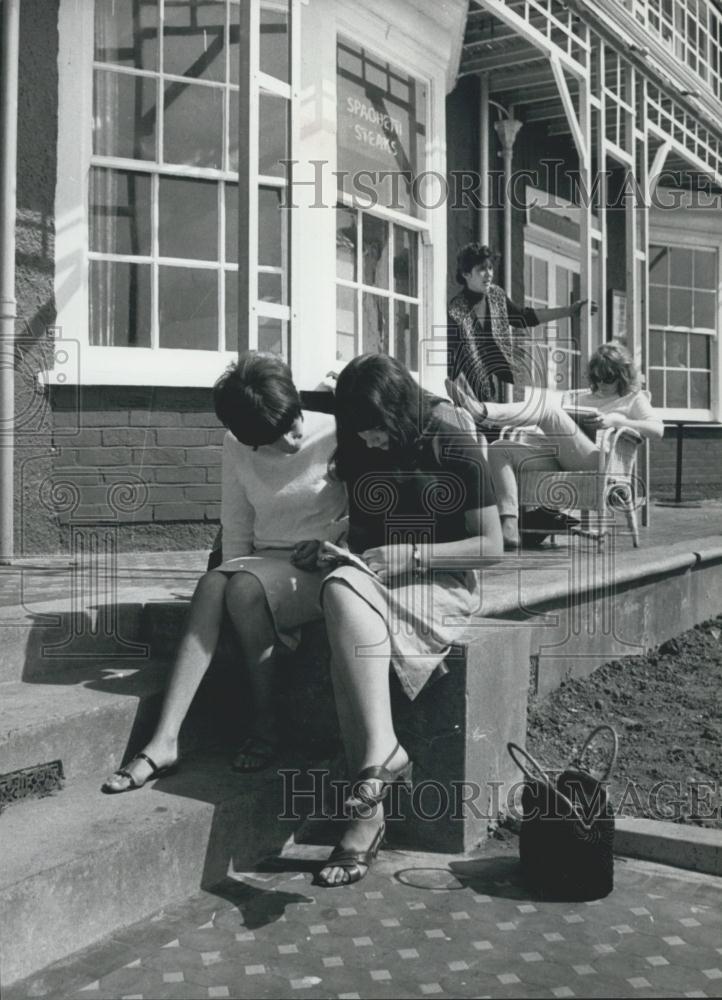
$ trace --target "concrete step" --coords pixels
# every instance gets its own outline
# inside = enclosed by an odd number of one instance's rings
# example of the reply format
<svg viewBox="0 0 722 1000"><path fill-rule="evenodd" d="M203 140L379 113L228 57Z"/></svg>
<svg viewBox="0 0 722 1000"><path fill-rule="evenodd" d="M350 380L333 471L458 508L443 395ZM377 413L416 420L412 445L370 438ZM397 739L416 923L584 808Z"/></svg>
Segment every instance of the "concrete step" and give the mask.
<svg viewBox="0 0 722 1000"><path fill-rule="evenodd" d="M0 775L60 758L66 778L104 775L119 764L128 746L136 747L147 734L156 715L168 668L167 662L145 661L142 668L126 668L122 661L114 667L109 660L57 674L45 681L38 678L33 682L6 682L0 685Z"/></svg>
<svg viewBox="0 0 722 1000"><path fill-rule="evenodd" d="M298 823L277 819L283 808L283 787L276 771L242 777L230 769L225 754L204 753L185 758L178 773L134 792L111 796L100 794L96 780L72 781L62 793L44 799L26 801L7 810L2 817L3 849L0 853L0 973L3 987L197 891L220 883L231 870L247 867L261 856L281 848Z"/></svg>

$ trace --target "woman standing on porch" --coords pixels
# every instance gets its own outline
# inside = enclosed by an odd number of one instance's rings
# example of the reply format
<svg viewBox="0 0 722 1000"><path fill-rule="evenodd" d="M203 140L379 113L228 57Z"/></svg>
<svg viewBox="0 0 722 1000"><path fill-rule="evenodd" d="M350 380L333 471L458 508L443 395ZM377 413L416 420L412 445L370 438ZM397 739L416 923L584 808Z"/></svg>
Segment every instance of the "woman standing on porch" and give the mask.
<svg viewBox="0 0 722 1000"><path fill-rule="evenodd" d="M474 437L461 430L448 403L422 390L402 364L387 355L367 355L352 360L340 374L336 388L337 450L333 467L349 492L350 548L362 554L362 564L337 566L323 581L322 600L332 654L332 677L340 726L350 772L357 776L349 806L351 818L340 842L317 877L323 886L338 886L363 879L377 853L384 834L384 798L389 784L406 776L410 759L396 736L390 707L390 666L394 670L406 695L413 699L442 662L452 643L467 641L478 633L468 622L480 604L479 560L503 552L500 524L487 467Z"/></svg>
<svg viewBox="0 0 722 1000"><path fill-rule="evenodd" d="M505 402L504 386L515 384L538 384L514 341L511 328L526 329L555 320L578 316L587 300L579 300L567 306L552 308L522 308L514 304L506 295L503 289L492 283L498 256L487 246L477 243L469 243L458 253L456 279L464 288L449 304L447 341L448 349L447 376L453 380L463 373L477 399L484 401Z"/></svg>

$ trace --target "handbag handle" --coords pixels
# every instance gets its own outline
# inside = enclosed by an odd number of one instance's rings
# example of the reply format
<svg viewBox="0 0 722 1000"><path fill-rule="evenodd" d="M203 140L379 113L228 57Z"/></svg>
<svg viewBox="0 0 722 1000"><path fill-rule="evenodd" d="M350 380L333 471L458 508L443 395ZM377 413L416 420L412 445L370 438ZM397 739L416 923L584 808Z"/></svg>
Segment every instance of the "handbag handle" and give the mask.
<svg viewBox="0 0 722 1000"><path fill-rule="evenodd" d="M542 783L551 793L555 795L565 804L576 821L587 831L591 826L579 813L577 808L572 801L551 782L539 762L525 749L510 741L507 745L507 749L513 761L520 769L528 781ZM529 762L537 773L535 775L526 763ZM518 755L522 756L522 760L518 760Z"/></svg>
<svg viewBox="0 0 722 1000"><path fill-rule="evenodd" d="M618 735L615 729L609 724L601 724L593 729L587 737L581 748L579 753L571 763L578 764L581 768L584 755L597 735L602 731L606 731L610 733L612 738L612 751L609 760L602 776L599 780L603 782L607 780L616 761L618 752L619 742Z"/></svg>

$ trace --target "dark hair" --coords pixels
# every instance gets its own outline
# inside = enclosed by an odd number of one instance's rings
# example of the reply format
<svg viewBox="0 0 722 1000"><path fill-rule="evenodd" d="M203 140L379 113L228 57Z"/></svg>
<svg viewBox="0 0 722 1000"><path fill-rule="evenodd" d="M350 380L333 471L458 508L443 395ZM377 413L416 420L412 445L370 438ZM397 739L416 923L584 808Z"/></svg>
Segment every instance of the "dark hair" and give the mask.
<svg viewBox="0 0 722 1000"><path fill-rule="evenodd" d="M278 355L248 350L240 355L238 361L230 365L213 386L213 397L216 415L221 422L243 444L255 447L272 443L288 432L301 413L301 401L287 364Z"/></svg>
<svg viewBox="0 0 722 1000"><path fill-rule="evenodd" d="M489 246L475 242L471 242L462 247L457 256L456 268L456 280L458 284L465 286L466 282L464 275L470 273L476 265L489 261L496 267L499 257L497 253L491 250Z"/></svg>
<svg viewBox="0 0 722 1000"><path fill-rule="evenodd" d="M590 385L593 391L597 391L600 384L615 382L618 395L623 396L632 390L640 388L640 378L631 356L625 346L615 340L601 345L589 359L587 374Z"/></svg>
<svg viewBox="0 0 722 1000"><path fill-rule="evenodd" d="M339 479L346 481L356 475L369 464L369 450L359 437L359 432L380 428L388 433L391 457L398 464L412 465L416 448L427 424L433 407L443 400L421 388L403 364L396 359L384 354L368 354L353 358L339 374L335 394L335 408L337 435L337 449L332 461L332 469Z"/></svg>

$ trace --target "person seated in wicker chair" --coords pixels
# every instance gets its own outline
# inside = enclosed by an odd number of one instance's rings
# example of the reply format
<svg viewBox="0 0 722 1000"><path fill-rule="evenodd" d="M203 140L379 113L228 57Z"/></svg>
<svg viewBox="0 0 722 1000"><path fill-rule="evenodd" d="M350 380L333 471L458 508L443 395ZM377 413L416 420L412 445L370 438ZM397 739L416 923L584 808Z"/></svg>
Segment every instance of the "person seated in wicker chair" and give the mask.
<svg viewBox="0 0 722 1000"><path fill-rule="evenodd" d="M639 374L628 351L620 342L602 344L589 360L587 375L590 389L576 395L569 413L562 405L563 394L534 389L526 401L509 404L478 401L463 376L446 382L447 390L456 404L464 407L480 427L498 425L535 425L542 432L521 442L501 439L490 445L488 459L498 503L505 549L516 549L520 546L517 474L522 462L525 470L546 471L595 471L598 466L600 450L593 433L598 429L627 427L650 439L663 437L664 424L651 405L649 394L641 388Z"/></svg>

